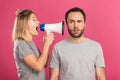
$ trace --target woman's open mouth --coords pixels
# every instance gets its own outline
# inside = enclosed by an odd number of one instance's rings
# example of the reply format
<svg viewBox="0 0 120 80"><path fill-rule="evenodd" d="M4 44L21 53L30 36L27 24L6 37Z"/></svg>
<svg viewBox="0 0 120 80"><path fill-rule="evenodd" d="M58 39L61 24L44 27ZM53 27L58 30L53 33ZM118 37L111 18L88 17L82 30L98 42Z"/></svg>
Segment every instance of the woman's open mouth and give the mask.
<svg viewBox="0 0 120 80"><path fill-rule="evenodd" d="M38 31L38 27L36 27L36 31Z"/></svg>

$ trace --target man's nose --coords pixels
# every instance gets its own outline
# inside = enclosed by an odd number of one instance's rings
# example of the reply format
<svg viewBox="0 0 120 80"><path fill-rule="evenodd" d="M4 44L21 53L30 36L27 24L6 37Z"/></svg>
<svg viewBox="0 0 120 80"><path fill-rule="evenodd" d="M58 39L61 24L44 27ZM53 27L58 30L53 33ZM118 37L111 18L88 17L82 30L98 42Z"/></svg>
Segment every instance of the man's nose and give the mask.
<svg viewBox="0 0 120 80"><path fill-rule="evenodd" d="M78 25L76 21L74 24L74 27L78 27Z"/></svg>

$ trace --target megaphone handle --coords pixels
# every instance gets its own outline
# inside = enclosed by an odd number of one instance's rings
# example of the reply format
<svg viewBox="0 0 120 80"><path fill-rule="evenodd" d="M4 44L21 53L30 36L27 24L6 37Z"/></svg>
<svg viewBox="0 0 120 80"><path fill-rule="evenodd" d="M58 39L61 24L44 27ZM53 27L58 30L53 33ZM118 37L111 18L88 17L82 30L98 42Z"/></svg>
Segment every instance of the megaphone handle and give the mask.
<svg viewBox="0 0 120 80"><path fill-rule="evenodd" d="M48 34L52 33L50 31L46 31L47 35Z"/></svg>

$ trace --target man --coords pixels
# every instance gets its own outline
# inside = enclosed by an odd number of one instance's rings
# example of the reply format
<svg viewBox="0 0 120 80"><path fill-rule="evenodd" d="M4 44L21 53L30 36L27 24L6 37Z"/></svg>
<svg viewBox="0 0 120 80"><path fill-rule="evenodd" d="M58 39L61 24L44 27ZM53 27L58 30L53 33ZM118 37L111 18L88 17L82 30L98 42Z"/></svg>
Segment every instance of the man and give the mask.
<svg viewBox="0 0 120 80"><path fill-rule="evenodd" d="M102 51L102 49L99 43L90 39L86 38L83 33L84 33L84 30L86 22L86 16L83 10L79 8L75 7L66 12L65 19L66 19L66 23L68 28L68 31L70 35L67 39L61 41L55 45L53 49L52 54L50 65L51 70L50 79L51 80L58 80L59 72L60 74L60 80L96 80L97 77L97 80L106 80L105 73L105 69L104 59Z"/></svg>

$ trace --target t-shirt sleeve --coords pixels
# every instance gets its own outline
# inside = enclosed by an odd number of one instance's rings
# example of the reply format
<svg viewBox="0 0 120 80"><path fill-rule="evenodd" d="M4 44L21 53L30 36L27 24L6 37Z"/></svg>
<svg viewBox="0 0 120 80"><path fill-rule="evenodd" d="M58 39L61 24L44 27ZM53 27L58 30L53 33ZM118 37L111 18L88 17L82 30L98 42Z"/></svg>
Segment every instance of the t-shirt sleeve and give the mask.
<svg viewBox="0 0 120 80"><path fill-rule="evenodd" d="M59 68L60 66L60 62L58 52L56 46L55 46L52 51L52 54L50 60L50 68Z"/></svg>
<svg viewBox="0 0 120 80"><path fill-rule="evenodd" d="M96 67L105 67L105 65L103 53L100 43L97 48L97 52L96 63Z"/></svg>
<svg viewBox="0 0 120 80"><path fill-rule="evenodd" d="M29 46L26 42L21 42L18 47L19 53L19 58L23 60L25 57L29 55L34 53L31 47L30 48L30 44Z"/></svg>

